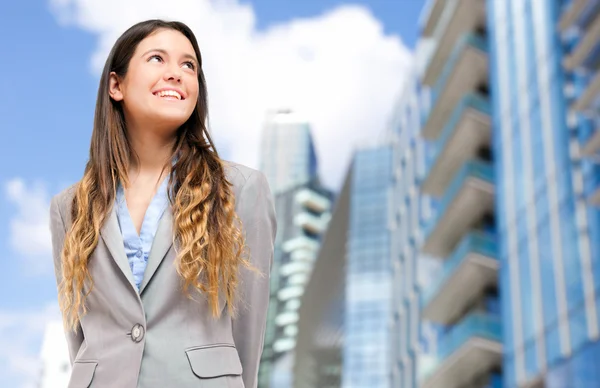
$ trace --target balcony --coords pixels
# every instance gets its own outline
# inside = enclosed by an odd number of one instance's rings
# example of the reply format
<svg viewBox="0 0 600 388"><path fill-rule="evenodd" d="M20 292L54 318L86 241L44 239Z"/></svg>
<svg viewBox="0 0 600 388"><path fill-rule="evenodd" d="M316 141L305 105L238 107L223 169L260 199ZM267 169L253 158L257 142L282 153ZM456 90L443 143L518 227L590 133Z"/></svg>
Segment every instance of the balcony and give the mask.
<svg viewBox="0 0 600 388"><path fill-rule="evenodd" d="M563 11L559 23L559 28L561 32L565 32L568 28L573 27L580 29L585 29L586 26L592 18L598 11L600 4L600 0L575 0L566 6L569 8Z"/></svg>
<svg viewBox="0 0 600 388"><path fill-rule="evenodd" d="M423 253L436 257L445 257L451 253L456 245L469 230L475 229L476 224L487 214L492 214L494 207L494 175L492 166L488 163L477 160L473 160L464 164L450 184L438 207L437 217L433 218L425 228L424 235Z"/></svg>
<svg viewBox="0 0 600 388"><path fill-rule="evenodd" d="M575 102L571 105L571 109L581 112L585 113L586 111L590 110L593 105L597 103L597 98L600 92L600 72L597 72L593 77L590 82L587 88Z"/></svg>
<svg viewBox="0 0 600 388"><path fill-rule="evenodd" d="M444 263L441 274L438 281L433 283L425 292L423 296L422 313L423 318L429 320L446 325L456 320L475 298L483 293L486 288L497 283L497 273L498 267L497 248L495 239L477 232L473 232L464 237L458 247Z"/></svg>
<svg viewBox="0 0 600 388"><path fill-rule="evenodd" d="M423 126L422 135L425 139L436 139L459 101L467 94L473 92L480 86L487 85L488 75L488 46L486 40L478 34L466 34L461 39L459 43L455 48L444 69L443 73L433 89L432 100L432 108Z"/></svg>
<svg viewBox="0 0 600 388"><path fill-rule="evenodd" d="M597 13L598 9L597 9L592 23L587 29L583 31L583 35L577 45L573 49L570 55L564 59L564 64L565 68L571 71L579 67L585 67L593 69L598 62L600 55L600 13ZM591 3L596 3L596 8L600 8L600 1Z"/></svg>
<svg viewBox="0 0 600 388"><path fill-rule="evenodd" d="M311 213L307 212L302 212L297 214L294 218L294 224L310 232L311 233L319 235L323 233L326 229L331 216L327 212L317 216Z"/></svg>
<svg viewBox="0 0 600 388"><path fill-rule="evenodd" d="M277 340L273 345L273 350L278 353L281 353L289 351L295 348L296 342L295 338L284 337Z"/></svg>
<svg viewBox="0 0 600 388"><path fill-rule="evenodd" d="M588 157L592 156L597 153L600 149L600 118L595 120L587 125L580 128L580 132L581 154L584 157Z"/></svg>
<svg viewBox="0 0 600 388"><path fill-rule="evenodd" d="M421 386L425 388L459 388L463 387L480 375L501 365L502 359L502 344L501 321L500 317L480 312L470 314L441 338L438 344L438 357L434 366L424 380Z"/></svg>
<svg viewBox="0 0 600 388"><path fill-rule="evenodd" d="M319 248L319 243L317 240L304 236L299 236L288 240L284 242L282 248L284 252L288 253L296 251L316 252Z"/></svg>
<svg viewBox="0 0 600 388"><path fill-rule="evenodd" d="M434 152L437 156L429 167L422 185L422 192L437 197L441 196L448 185L451 179L465 162L475 157L479 149L490 146L491 134L490 114L491 110L489 100L482 95L473 93L465 96L454 110L450 119L445 126L437 143Z"/></svg>
<svg viewBox="0 0 600 388"><path fill-rule="evenodd" d="M295 311L286 311L279 314L275 317L275 324L278 326L284 326L291 325L297 323L299 319L299 314Z"/></svg>
<svg viewBox="0 0 600 388"><path fill-rule="evenodd" d="M310 209L315 212L320 213L325 211L331 208L331 201L327 198L309 189L304 189L295 194L295 200L300 204L305 207Z"/></svg>
<svg viewBox="0 0 600 388"><path fill-rule="evenodd" d="M426 67L421 81L424 85L433 86L448 61L455 46L460 36L475 31L478 27L486 25L485 5L485 1L477 0L444 1L440 0L438 2L443 3L443 9L439 18L436 22L435 30L432 34L432 38L435 42L435 46Z"/></svg>
<svg viewBox="0 0 600 388"><path fill-rule="evenodd" d="M419 23L421 27L421 35L424 37L428 37L432 35L438 23L444 9L444 6L447 2L447 0L428 0L425 5L423 9L424 11L421 15Z"/></svg>
<svg viewBox="0 0 600 388"><path fill-rule="evenodd" d="M308 261L291 261L281 266L279 270L279 274L283 277L287 277L296 274L310 274L312 270L313 266L312 262Z"/></svg>
<svg viewBox="0 0 600 388"><path fill-rule="evenodd" d="M298 298L299 298L303 295L305 287L304 286L296 285L291 285L281 289L277 292L277 296L278 298L281 302L285 302L291 299Z"/></svg>

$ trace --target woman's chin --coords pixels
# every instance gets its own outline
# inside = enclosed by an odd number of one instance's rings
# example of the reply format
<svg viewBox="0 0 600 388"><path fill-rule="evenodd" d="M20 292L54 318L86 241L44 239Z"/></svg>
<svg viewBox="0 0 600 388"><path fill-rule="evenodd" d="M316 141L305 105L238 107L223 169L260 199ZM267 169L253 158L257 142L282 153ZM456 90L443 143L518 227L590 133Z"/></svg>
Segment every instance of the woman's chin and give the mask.
<svg viewBox="0 0 600 388"><path fill-rule="evenodd" d="M151 117L150 124L156 126L161 127L174 128L178 128L186 122L189 118L190 114L177 113L173 112L155 112Z"/></svg>

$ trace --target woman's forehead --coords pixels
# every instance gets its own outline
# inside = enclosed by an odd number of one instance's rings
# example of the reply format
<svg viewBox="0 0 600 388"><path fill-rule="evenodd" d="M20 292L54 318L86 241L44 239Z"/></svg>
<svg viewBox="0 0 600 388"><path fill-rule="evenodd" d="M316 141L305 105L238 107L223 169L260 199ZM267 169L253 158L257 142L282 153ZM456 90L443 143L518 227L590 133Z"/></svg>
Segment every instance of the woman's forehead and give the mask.
<svg viewBox="0 0 600 388"><path fill-rule="evenodd" d="M187 54L196 57L194 49L189 39L180 32L175 30L163 29L159 29L142 40L138 46L136 51L140 53L145 53L150 50L157 50L172 55L183 55Z"/></svg>

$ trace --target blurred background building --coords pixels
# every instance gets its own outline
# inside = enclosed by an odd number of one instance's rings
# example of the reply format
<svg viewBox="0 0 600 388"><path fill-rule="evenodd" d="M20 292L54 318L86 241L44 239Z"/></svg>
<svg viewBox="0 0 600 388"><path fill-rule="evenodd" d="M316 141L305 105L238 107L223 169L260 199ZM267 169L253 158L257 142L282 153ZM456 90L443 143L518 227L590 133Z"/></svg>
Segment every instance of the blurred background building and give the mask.
<svg viewBox="0 0 600 388"><path fill-rule="evenodd" d="M393 328L389 323L393 320L392 287L393 281L392 260L390 252L392 236L389 224L392 202L392 145L384 145L359 150L355 153L352 164L352 179L350 191L350 213L347 248L346 283L343 356L342 383L343 387L360 387L371 386L390 387L390 373L393 362L391 354Z"/></svg>
<svg viewBox="0 0 600 388"><path fill-rule="evenodd" d="M315 345L319 328L327 322L324 297L344 283L345 295L334 300L345 301L344 319L337 327L334 344L342 348L339 384L335 379L322 386L485 388L516 387L600 387L598 329L600 276L600 189L598 109L600 86L600 1L592 0L431 0L426 2L420 22L421 41L415 57L415 71L392 115L392 129L382 147L356 151L341 197L348 201L337 205L334 219L346 220L340 212L347 211L347 227L342 221L330 224L346 228L346 248L332 256L331 249L318 253L323 266L309 283L316 288L305 294L299 320L312 322L299 330ZM314 379L315 357L311 363L297 360L296 387L316 387L325 380ZM436 261L426 282L418 278L433 257ZM345 232L329 230L326 235L336 236L339 248ZM337 279L334 284L324 284L325 275ZM344 276L331 272L335 262Z"/></svg>
<svg viewBox="0 0 600 388"><path fill-rule="evenodd" d="M318 165L309 122L297 113L289 109L278 109L267 113L262 135L260 155L260 169L266 176L272 191L276 193L309 181L317 176Z"/></svg>
<svg viewBox="0 0 600 388"><path fill-rule="evenodd" d="M390 373L390 387L414 387L418 378L418 359L430 352L421 347L420 290L418 258L422 256L419 249L422 237L422 228L425 206L419 191L419 186L423 176L425 155L424 143L419 139L422 107L417 79L418 61L412 69L402 90L391 118L387 134L392 146L392 164L391 207L388 213L388 226L391 232L391 248L390 253L393 276L391 291L393 319L391 327L391 349L392 361ZM419 47L418 52L427 47Z"/></svg>
<svg viewBox="0 0 600 388"><path fill-rule="evenodd" d="M420 187L421 194L430 198L433 212L424 226L422 252L441 261L437 276L422 292L422 318L440 326L435 358L420 375L420 387L445 388L501 386L502 343L501 320L497 285L498 257L494 194L496 185L493 155L491 148L492 131L490 99L488 26L485 1L474 0L444 1L430 1L423 15L421 29L422 37L431 41L431 48L421 70L420 82L427 94L427 109L423 110L421 137L426 143L427 154L424 177Z"/></svg>
<svg viewBox="0 0 600 388"><path fill-rule="evenodd" d="M346 283L346 265L348 246L347 242L350 213L350 199L353 169L349 168L346 175L343 186L337 198L328 229L324 235L317 259L302 299L299 314L297 342L293 374L293 386L300 388L322 387L327 388L340 387L342 380L342 369L344 330Z"/></svg>
<svg viewBox="0 0 600 388"><path fill-rule="evenodd" d="M594 84L598 62L600 30L599 5L597 1L556 1L493 2L489 18L493 26L490 33L497 71L492 80L496 91L494 120L497 127L496 150L501 160L497 172L504 185L497 195L504 212L499 219L502 241L503 268L499 280L506 290L503 295L505 357L504 362L507 386L552 387L600 387L600 374L597 367L600 352L598 320L600 273L598 204L595 197L599 175L594 138L598 113L597 104L598 86Z"/></svg>
<svg viewBox="0 0 600 388"><path fill-rule="evenodd" d="M293 369L301 299L311 274L319 250L321 237L326 230L331 216L333 194L321 184L318 174L318 165L309 124L298 115L290 110L280 110L268 114L263 136L261 155L261 168L267 177L274 196L278 225L273 265L271 275L271 294L263 352L259 375L259 384L260 388L275 387L291 387L293 382Z"/></svg>

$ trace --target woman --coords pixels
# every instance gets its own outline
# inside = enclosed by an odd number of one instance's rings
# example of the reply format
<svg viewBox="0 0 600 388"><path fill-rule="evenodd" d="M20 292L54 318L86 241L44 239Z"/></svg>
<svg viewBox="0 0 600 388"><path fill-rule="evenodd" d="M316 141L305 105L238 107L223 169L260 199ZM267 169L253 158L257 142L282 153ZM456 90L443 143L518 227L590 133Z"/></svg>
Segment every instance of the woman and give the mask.
<svg viewBox="0 0 600 388"><path fill-rule="evenodd" d="M72 368L69 387L151 388L156 387L256 387L259 361L261 356L269 293L269 280L276 226L272 196L263 174L242 165L221 161L207 130L207 94L198 44L191 30L182 23L151 20L134 25L118 39L108 57L100 80L89 159L81 181L52 198L50 211L54 264Z"/></svg>

